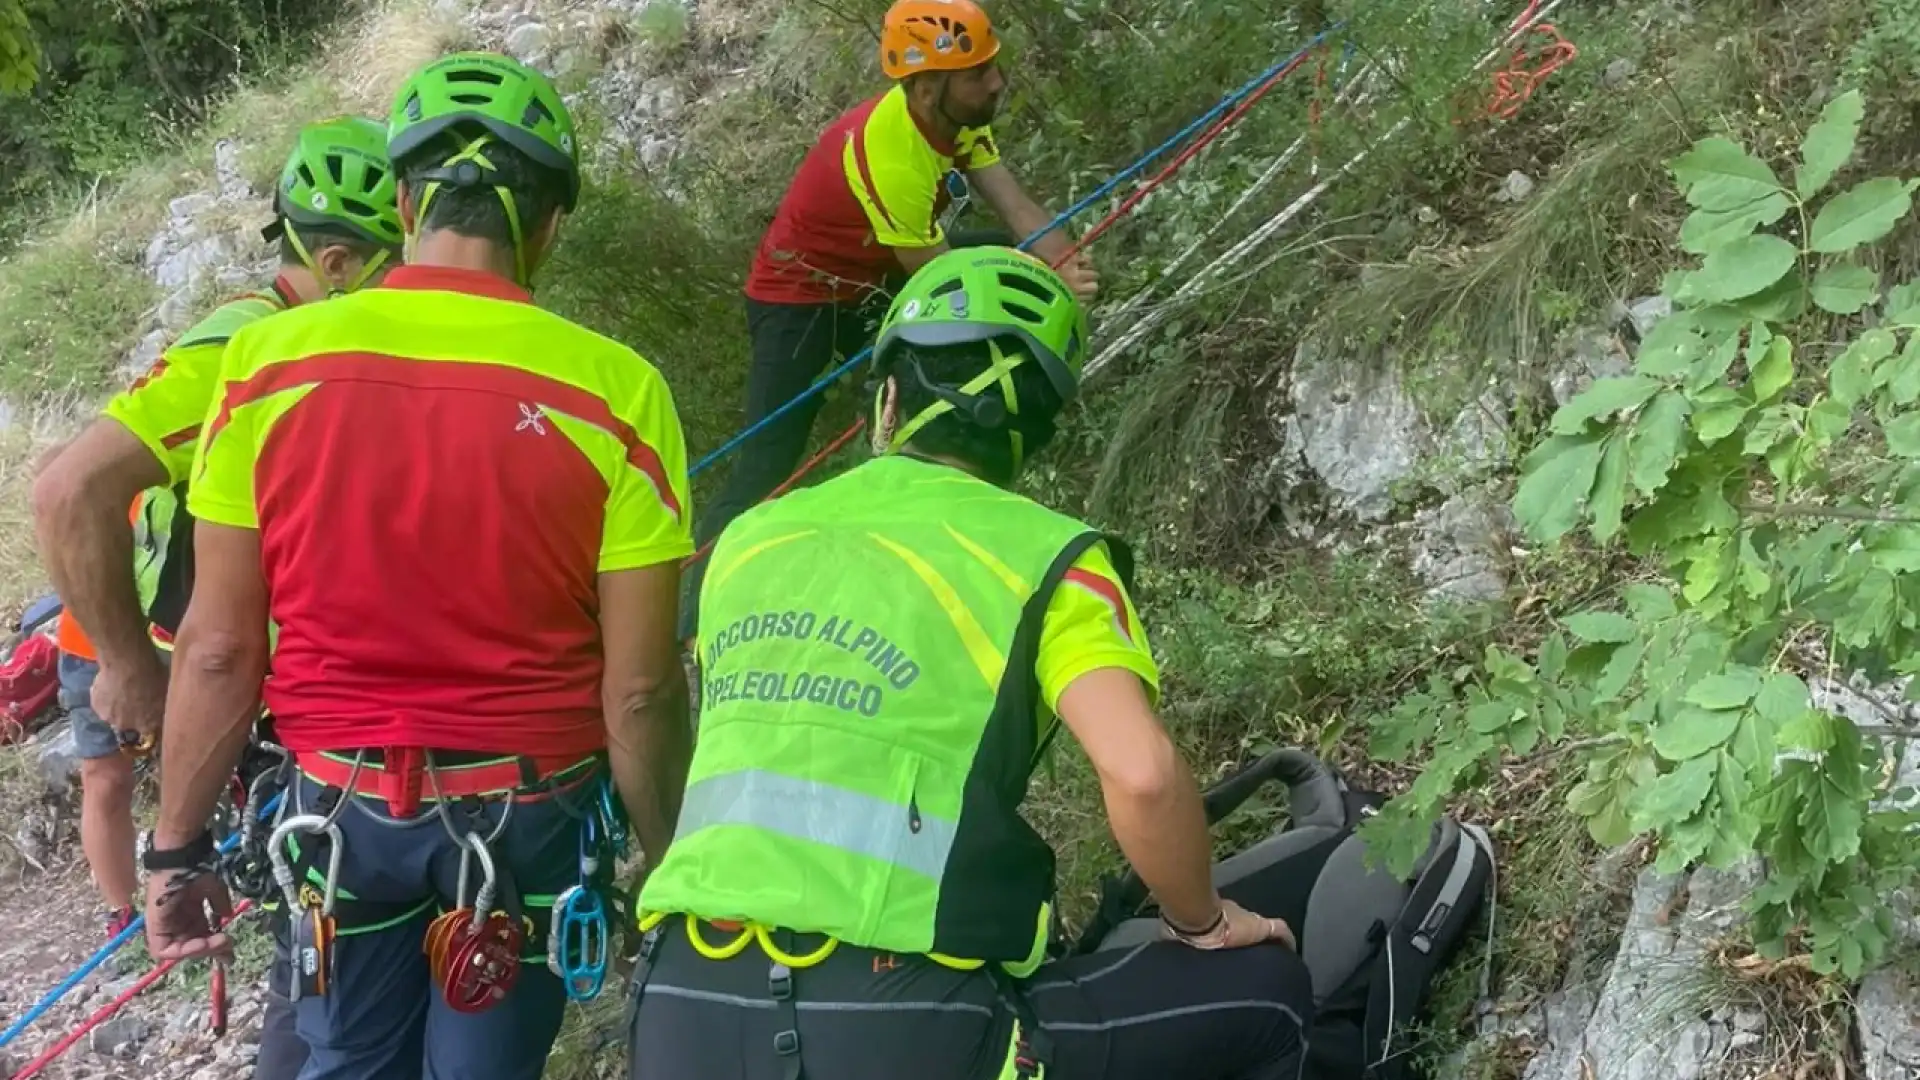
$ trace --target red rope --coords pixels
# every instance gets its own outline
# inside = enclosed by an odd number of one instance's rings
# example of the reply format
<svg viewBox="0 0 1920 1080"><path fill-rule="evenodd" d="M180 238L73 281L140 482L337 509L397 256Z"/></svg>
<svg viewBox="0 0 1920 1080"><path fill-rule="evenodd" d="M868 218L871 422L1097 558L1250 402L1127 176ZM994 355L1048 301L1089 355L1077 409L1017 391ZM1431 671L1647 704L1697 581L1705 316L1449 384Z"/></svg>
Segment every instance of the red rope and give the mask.
<svg viewBox="0 0 1920 1080"><path fill-rule="evenodd" d="M1516 44L1507 69L1493 74L1493 90L1483 112L1487 118L1512 119L1546 79L1578 56L1578 49L1551 23L1543 22L1527 25L1539 9L1541 0L1530 0L1526 9L1510 25L1510 32L1523 34ZM1544 39L1544 43L1536 42L1537 53L1526 44L1529 36Z"/></svg>
<svg viewBox="0 0 1920 1080"><path fill-rule="evenodd" d="M1302 54L1277 72L1195 138L1184 150L1098 222L1051 264L1056 270L1089 246L1120 220L1136 209L1145 198L1160 187L1203 149L1238 121L1279 83L1305 63L1307 54ZM839 435L761 501L768 501L784 493L865 429L867 420L863 417ZM698 561L711 551L717 537L683 561L683 568Z"/></svg>
<svg viewBox="0 0 1920 1080"><path fill-rule="evenodd" d="M9 1080L25 1080L36 1075L68 1049L116 1013L129 1002L172 970L181 961L169 960L159 964L118 996L91 1016L77 1028L14 1074ZM242 900L222 926L229 925L251 906L251 900Z"/></svg>

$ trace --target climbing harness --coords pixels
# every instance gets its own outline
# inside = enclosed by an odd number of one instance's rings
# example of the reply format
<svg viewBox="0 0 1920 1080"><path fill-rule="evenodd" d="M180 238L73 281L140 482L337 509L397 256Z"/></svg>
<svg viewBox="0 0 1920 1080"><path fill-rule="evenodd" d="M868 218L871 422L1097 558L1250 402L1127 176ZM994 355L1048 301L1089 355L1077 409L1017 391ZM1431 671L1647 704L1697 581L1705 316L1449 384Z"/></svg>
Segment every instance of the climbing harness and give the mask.
<svg viewBox="0 0 1920 1080"><path fill-rule="evenodd" d="M479 1013L501 1002L518 979L525 936L518 922L493 907L498 881L494 860L485 840L475 833L465 835L455 903L464 906L470 859L479 861L482 876L471 907L460 906L439 916L429 925L423 947L429 959L433 980L452 1009L465 1014Z"/></svg>
<svg viewBox="0 0 1920 1080"><path fill-rule="evenodd" d="M337 922L335 916L338 894L338 882L344 846L335 811L335 815L302 814L286 818L272 833L268 845L273 874L283 896L290 925L291 984L288 995L291 1001L324 996L332 980ZM323 836L330 847L323 887L318 892L297 882L288 854L288 842L295 834Z"/></svg>

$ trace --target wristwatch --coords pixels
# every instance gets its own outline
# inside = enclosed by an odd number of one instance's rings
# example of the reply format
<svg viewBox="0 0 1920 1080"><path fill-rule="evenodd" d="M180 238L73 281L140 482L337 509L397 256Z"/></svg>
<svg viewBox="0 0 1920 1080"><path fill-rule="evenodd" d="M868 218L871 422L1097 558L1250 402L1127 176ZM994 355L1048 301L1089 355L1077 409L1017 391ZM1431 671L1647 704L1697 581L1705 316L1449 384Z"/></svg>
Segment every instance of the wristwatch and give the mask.
<svg viewBox="0 0 1920 1080"><path fill-rule="evenodd" d="M215 847L210 830L204 830L184 846L170 849L159 848L154 842L153 834L150 829L145 838L142 867L149 872L189 870L203 868L211 864L215 855Z"/></svg>

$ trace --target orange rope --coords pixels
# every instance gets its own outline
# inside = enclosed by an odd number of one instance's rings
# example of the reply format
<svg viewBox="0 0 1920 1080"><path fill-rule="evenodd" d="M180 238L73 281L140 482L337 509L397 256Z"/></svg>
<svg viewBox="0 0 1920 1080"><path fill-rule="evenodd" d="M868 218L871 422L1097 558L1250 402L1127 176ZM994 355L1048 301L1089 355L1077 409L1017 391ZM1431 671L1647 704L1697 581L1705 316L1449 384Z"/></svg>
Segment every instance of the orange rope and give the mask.
<svg viewBox="0 0 1920 1080"><path fill-rule="evenodd" d="M1507 69L1493 74L1493 90L1484 110L1484 117L1510 120L1550 76L1578 56L1578 48L1551 23L1541 22L1526 26L1539 9L1541 0L1530 0L1528 6L1509 28L1517 33L1526 27L1516 44Z"/></svg>

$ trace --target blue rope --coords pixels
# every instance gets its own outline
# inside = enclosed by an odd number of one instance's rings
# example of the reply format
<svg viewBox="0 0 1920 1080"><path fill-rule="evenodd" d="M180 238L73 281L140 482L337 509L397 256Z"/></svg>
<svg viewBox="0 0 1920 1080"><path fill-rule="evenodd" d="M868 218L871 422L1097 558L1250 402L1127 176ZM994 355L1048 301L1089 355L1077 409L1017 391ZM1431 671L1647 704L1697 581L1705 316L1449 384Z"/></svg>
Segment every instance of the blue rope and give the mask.
<svg viewBox="0 0 1920 1080"><path fill-rule="evenodd" d="M58 984L0 1035L0 1048L7 1046L35 1021L42 1017L64 996L144 929L145 915L139 914L122 930L71 974ZM224 854L239 842L240 834L236 832L223 841L216 854ZM271 815L278 807L281 797L277 795L263 807L262 818Z"/></svg>
<svg viewBox="0 0 1920 1080"><path fill-rule="evenodd" d="M1293 53L1223 98L1210 110L1058 215L1048 224L1020 242L1018 250L1026 251L1043 236L1066 224L1141 172L1154 161L1186 140L1219 117L1323 42L1344 24L1343 20L1330 26ZM770 414L751 424L695 463L689 471L690 476L698 475L808 399L822 392L869 357L873 349L869 346Z"/></svg>

